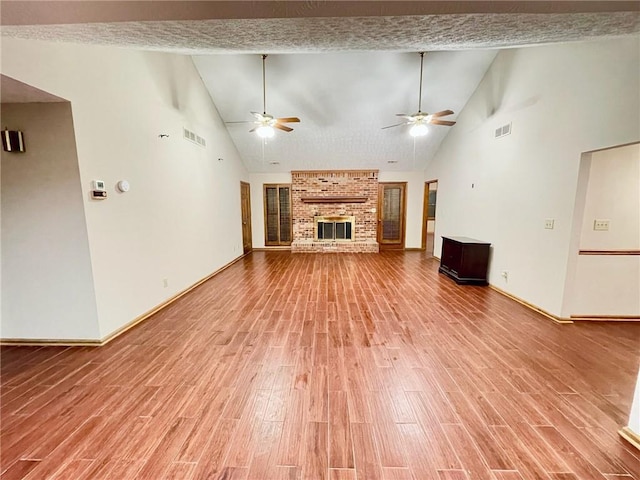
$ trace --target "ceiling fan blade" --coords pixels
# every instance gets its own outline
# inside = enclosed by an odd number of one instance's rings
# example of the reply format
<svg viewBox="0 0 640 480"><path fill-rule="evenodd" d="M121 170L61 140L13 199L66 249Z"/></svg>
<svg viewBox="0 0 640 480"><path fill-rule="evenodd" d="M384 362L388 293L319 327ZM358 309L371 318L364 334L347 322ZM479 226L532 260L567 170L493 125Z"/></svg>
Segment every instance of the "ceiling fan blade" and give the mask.
<svg viewBox="0 0 640 480"><path fill-rule="evenodd" d="M275 128L277 128L286 132L290 132L293 131L293 128L277 123L276 123L272 126Z"/></svg>
<svg viewBox="0 0 640 480"><path fill-rule="evenodd" d="M250 112L253 116L260 120L264 119L266 115L258 112L252 112L254 111Z"/></svg>
<svg viewBox="0 0 640 480"><path fill-rule="evenodd" d="M440 120L432 118L428 123L437 125L452 126L456 124L456 123L457 122L453 121Z"/></svg>
<svg viewBox="0 0 640 480"><path fill-rule="evenodd" d="M282 118L275 118L276 122L281 123L291 123L300 122L300 119L297 117L286 117Z"/></svg>
<svg viewBox="0 0 640 480"><path fill-rule="evenodd" d="M405 122L401 123L393 125L382 127L382 129L386 129L409 124L408 122Z"/></svg>
<svg viewBox="0 0 640 480"><path fill-rule="evenodd" d="M444 110L439 112L433 113L430 115L433 117L440 117L450 115L455 113L451 110Z"/></svg>
<svg viewBox="0 0 640 480"><path fill-rule="evenodd" d="M249 130L249 133L251 133L257 130L259 127L254 127L253 129Z"/></svg>
<svg viewBox="0 0 640 480"><path fill-rule="evenodd" d="M251 123L255 123L252 121L228 121L230 122L225 122L225 124L238 124Z"/></svg>
<svg viewBox="0 0 640 480"><path fill-rule="evenodd" d="M401 117L409 119L411 119L415 117L412 115L401 113L399 113L395 115Z"/></svg>

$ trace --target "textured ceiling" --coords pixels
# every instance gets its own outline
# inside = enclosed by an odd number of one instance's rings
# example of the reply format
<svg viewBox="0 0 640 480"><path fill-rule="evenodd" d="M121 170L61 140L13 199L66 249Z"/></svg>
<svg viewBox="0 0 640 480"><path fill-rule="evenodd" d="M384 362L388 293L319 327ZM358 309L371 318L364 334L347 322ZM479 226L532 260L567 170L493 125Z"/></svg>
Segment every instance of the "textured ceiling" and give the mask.
<svg viewBox="0 0 640 480"><path fill-rule="evenodd" d="M311 16L307 10L281 18L256 18L248 6L232 18L187 19L164 12L163 21L128 21L85 23L26 25L2 25L2 36L114 46L194 55L194 61L224 121L252 120L249 111L262 111L261 53L267 53L267 112L277 116L299 116L302 120L291 134L278 131L275 138L264 143L249 131L251 124L228 124L228 130L250 172L282 172L299 169L376 168L387 170L422 170L434 155L450 127L431 126L429 135L413 141L405 127L381 130L383 126L397 123L396 113L415 113L418 101L419 56L415 52L426 50L423 111L455 110L456 114L463 108L497 53L496 49L632 35L640 33L640 14L636 11L580 11L545 13L517 10L511 13L476 12L472 5L487 4L544 5L553 12L553 5L576 5L581 2L451 2L457 5L468 4L472 7L459 13L416 15L381 15L379 9L370 15L349 16L349 11L341 11L339 16ZM362 6L365 2L268 2L274 5L336 7L340 5ZM118 8L118 20L123 20L123 2L108 2L111 8ZM265 5L253 2L228 2L236 11L247 5ZM415 8L428 2L402 2L408 8ZM151 2L159 8L179 2ZM390 9L401 2L379 2ZM21 23L28 23L29 12L23 11ZM30 7L32 2L10 2ZM41 16L37 23L46 23L47 15Z"/></svg>
<svg viewBox="0 0 640 480"><path fill-rule="evenodd" d="M370 17L290 18L128 22L46 25L2 26L2 35L22 38L120 46L187 54L242 53L301 53L347 51L389 51L452 50L479 48L498 48L583 40L633 34L640 30L640 18L638 12L608 12L604 13L542 14L470 14Z"/></svg>
<svg viewBox="0 0 640 480"><path fill-rule="evenodd" d="M26 0L3 0L0 21L1 25L33 25L136 21L197 20L224 19L362 17L383 17L417 15L434 15L476 13L496 13L513 14L532 13L536 14L640 11L640 5L637 1L621 0L595 1L591 0L539 0L533 1L511 0L490 1L482 0L432 0L426 1L404 0L315 0L311 1L291 0L186 0L164 0L160 1L138 0Z"/></svg>

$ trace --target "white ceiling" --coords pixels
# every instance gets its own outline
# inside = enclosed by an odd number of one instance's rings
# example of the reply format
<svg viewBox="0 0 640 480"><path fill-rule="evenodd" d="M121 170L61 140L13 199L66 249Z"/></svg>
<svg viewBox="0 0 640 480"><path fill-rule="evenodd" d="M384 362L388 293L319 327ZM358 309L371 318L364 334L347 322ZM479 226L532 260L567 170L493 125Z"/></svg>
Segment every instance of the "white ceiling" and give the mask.
<svg viewBox="0 0 640 480"><path fill-rule="evenodd" d="M255 172L269 172L314 169L340 169L373 168L404 171L424 168L451 127L431 126L429 134L414 141L405 126L382 130L381 127L400 123L397 113L415 113L418 109L420 58L417 53L366 52L350 53L269 55L266 61L267 95L267 112L277 117L299 116L301 124L289 124L295 131L288 133L277 130L274 139L263 141L250 131L254 124L228 124L228 130L249 170ZM194 61L224 121L253 120L250 111L262 112L262 80L260 55L209 55L194 57ZM425 55L422 110L428 112L450 109L457 113L462 109L497 53L494 49L469 51L435 52ZM445 118L456 120L455 115Z"/></svg>
<svg viewBox="0 0 640 480"><path fill-rule="evenodd" d="M421 170L431 159L451 127L431 126L430 134L414 141L405 127L381 130L383 126L399 123L395 113L415 113L418 103L419 51L426 51L424 72L423 111L455 110L456 115L445 118L455 120L493 60L499 48L596 39L638 34L640 28L639 5L633 2L264 2L3 2L2 36L106 45L193 55L194 61L224 121L252 120L249 111L262 111L261 52L267 54L267 112L279 117L298 116L302 120L291 133L278 131L275 138L263 144L257 136L248 132L252 124L227 125L229 132L248 169L253 172L283 172L300 169L375 168L386 170Z"/></svg>

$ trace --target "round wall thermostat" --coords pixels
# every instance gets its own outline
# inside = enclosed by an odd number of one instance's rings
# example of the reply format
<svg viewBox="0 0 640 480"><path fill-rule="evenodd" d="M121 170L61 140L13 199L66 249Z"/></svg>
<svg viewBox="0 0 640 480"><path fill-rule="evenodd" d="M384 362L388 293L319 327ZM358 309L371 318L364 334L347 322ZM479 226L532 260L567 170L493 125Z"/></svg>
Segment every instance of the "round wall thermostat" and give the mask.
<svg viewBox="0 0 640 480"><path fill-rule="evenodd" d="M129 182L125 180L122 180L117 183L117 189L121 192L128 192L130 188L130 186Z"/></svg>

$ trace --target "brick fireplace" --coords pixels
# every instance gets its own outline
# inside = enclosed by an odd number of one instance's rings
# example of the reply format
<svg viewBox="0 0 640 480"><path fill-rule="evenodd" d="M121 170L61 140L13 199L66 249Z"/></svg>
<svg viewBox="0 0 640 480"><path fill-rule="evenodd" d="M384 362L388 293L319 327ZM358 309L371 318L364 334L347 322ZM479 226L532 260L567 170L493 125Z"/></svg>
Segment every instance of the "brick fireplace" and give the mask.
<svg viewBox="0 0 640 480"><path fill-rule="evenodd" d="M378 170L336 170L334 171L292 171L292 197L293 239L291 247L292 252L343 252L376 253L380 250L377 241ZM349 218L351 236L347 239L323 234L318 238L318 218L323 219L338 219Z"/></svg>

